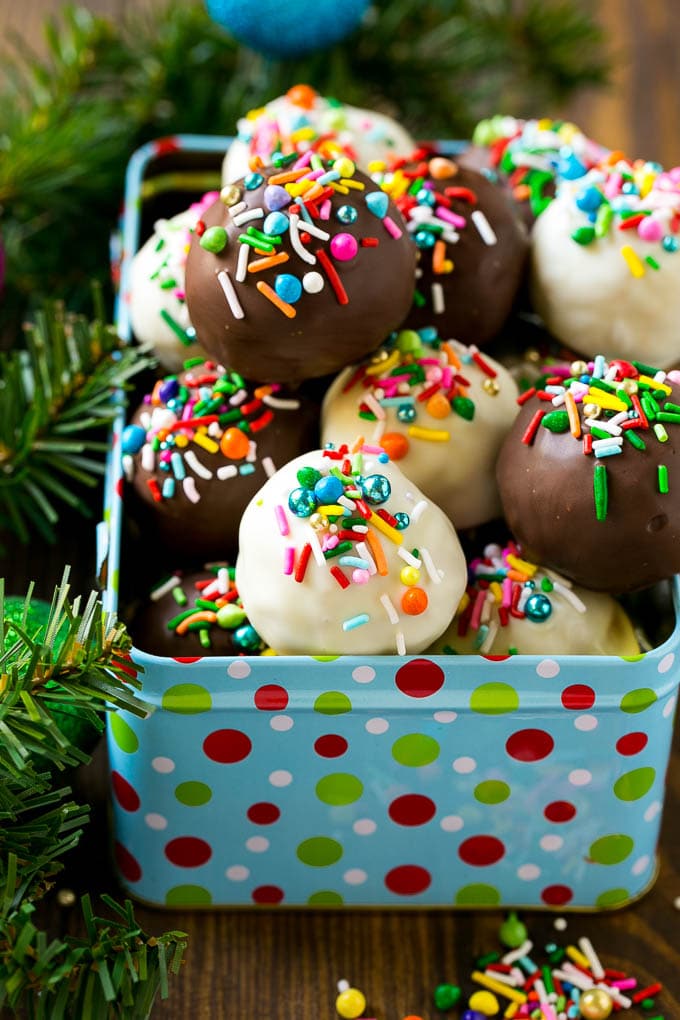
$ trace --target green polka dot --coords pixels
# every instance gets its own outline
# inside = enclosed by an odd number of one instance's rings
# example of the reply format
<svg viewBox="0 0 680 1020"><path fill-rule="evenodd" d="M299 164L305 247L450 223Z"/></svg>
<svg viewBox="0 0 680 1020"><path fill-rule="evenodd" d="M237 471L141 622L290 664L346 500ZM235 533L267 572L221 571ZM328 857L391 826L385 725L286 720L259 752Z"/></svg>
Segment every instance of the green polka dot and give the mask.
<svg viewBox="0 0 680 1020"><path fill-rule="evenodd" d="M337 892L330 890L322 890L312 894L308 899L308 905L331 906L342 905L344 901L342 896Z"/></svg>
<svg viewBox="0 0 680 1020"><path fill-rule="evenodd" d="M310 838L299 844L296 851L299 859L305 864L315 867L322 867L329 866L337 862L343 856L343 848L336 840L326 837L319 836Z"/></svg>
<svg viewBox="0 0 680 1020"><path fill-rule="evenodd" d="M596 906L600 908L613 908L622 906L631 900L630 892L624 888L614 888L601 893L596 900Z"/></svg>
<svg viewBox="0 0 680 1020"><path fill-rule="evenodd" d="M212 896L209 890L201 886L188 884L173 887L168 890L165 897L165 904L169 906L185 906L189 907L204 906L208 906L212 904Z"/></svg>
<svg viewBox="0 0 680 1020"><path fill-rule="evenodd" d="M335 661L341 656L337 655L320 655L316 656L311 656L312 659L319 662L330 662Z"/></svg>
<svg viewBox="0 0 680 1020"><path fill-rule="evenodd" d="M434 739L424 734L407 734L398 739L392 746L392 756L400 764L410 767L419 767L427 765L436 760L440 752L439 743Z"/></svg>
<svg viewBox="0 0 680 1020"><path fill-rule="evenodd" d="M639 688L626 693L621 700L620 707L623 712L630 714L640 713L648 708L657 700L657 696L653 689L647 688Z"/></svg>
<svg viewBox="0 0 680 1020"><path fill-rule="evenodd" d="M519 707L519 696L516 690L508 684L499 682L491 682L479 686L472 693L470 697L470 707L473 712L489 715L499 715L516 711Z"/></svg>
<svg viewBox="0 0 680 1020"><path fill-rule="evenodd" d="M594 863L605 865L613 865L621 863L630 855L634 847L634 841L630 836L623 834L614 834L602 837L591 844L588 855Z"/></svg>
<svg viewBox="0 0 680 1020"><path fill-rule="evenodd" d="M496 906L500 904L501 898L499 890L495 887L488 884L479 883L477 884L471 884L460 888L457 892L455 898L455 904L462 906Z"/></svg>
<svg viewBox="0 0 680 1020"><path fill-rule="evenodd" d="M175 790L175 795L178 801L187 806L201 806L209 802L212 797L212 790L207 784L196 781L187 781L178 785Z"/></svg>
<svg viewBox="0 0 680 1020"><path fill-rule="evenodd" d="M316 786L316 793L319 800L330 805L345 805L353 803L363 795L363 784L355 775L341 773L328 775L319 780Z"/></svg>
<svg viewBox="0 0 680 1020"><path fill-rule="evenodd" d="M334 691L329 691L319 695L314 704L315 711L325 715L339 715L352 711L352 705L348 696L342 692Z"/></svg>
<svg viewBox="0 0 680 1020"><path fill-rule="evenodd" d="M118 713L111 713L109 717L109 722L113 738L118 747L126 753L131 754L137 752L139 745L139 740L136 733L124 719Z"/></svg>
<svg viewBox="0 0 680 1020"><path fill-rule="evenodd" d="M491 780L479 783L474 790L474 795L476 799L482 803L491 805L501 803L509 798L511 791L509 785L503 781Z"/></svg>
<svg viewBox="0 0 680 1020"><path fill-rule="evenodd" d="M180 684L168 688L164 693L162 699L162 708L167 711L180 714L197 714L209 711L212 706L212 699L210 693L200 685L194 684Z"/></svg>
<svg viewBox="0 0 680 1020"><path fill-rule="evenodd" d="M655 769L650 767L642 767L623 774L615 783L613 789L617 798L626 801L638 800L647 794L655 781L656 773Z"/></svg>
<svg viewBox="0 0 680 1020"><path fill-rule="evenodd" d="M623 661L630 662L635 662L642 661L646 657L646 653L642 652L634 655L620 656Z"/></svg>

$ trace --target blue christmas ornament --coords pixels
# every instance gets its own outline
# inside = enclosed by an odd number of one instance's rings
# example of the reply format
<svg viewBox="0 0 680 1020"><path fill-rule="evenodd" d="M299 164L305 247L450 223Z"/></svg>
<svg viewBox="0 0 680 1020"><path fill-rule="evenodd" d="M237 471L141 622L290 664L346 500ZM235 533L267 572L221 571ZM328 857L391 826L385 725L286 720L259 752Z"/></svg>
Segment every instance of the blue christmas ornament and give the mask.
<svg viewBox="0 0 680 1020"><path fill-rule="evenodd" d="M357 27L368 5L368 0L345 0L340 4L331 0L297 0L293 3L286 0L260 0L256 3L239 0L206 0L206 7L213 20L224 27L240 42L259 52L275 58L286 59L329 47L342 39Z"/></svg>

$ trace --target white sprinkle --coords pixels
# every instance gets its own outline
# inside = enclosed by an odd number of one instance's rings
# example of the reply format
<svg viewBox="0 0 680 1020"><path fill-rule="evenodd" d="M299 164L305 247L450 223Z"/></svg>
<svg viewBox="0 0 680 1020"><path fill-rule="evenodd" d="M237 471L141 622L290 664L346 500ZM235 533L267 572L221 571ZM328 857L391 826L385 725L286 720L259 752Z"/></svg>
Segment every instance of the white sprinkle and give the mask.
<svg viewBox="0 0 680 1020"><path fill-rule="evenodd" d="M553 584L553 591L561 595L565 600L571 604L576 611L583 614L587 611L585 604L582 601L574 592L558 581L554 581Z"/></svg>
<svg viewBox="0 0 680 1020"><path fill-rule="evenodd" d="M426 500L421 500L415 504L411 513L410 516L412 522L418 522L425 511L428 508L429 504Z"/></svg>
<svg viewBox="0 0 680 1020"><path fill-rule="evenodd" d="M406 647L404 633L401 631L396 631L396 640L397 654L403 657L406 653Z"/></svg>
<svg viewBox="0 0 680 1020"><path fill-rule="evenodd" d="M174 575L152 591L149 596L151 601L157 601L170 592L182 582L178 576Z"/></svg>
<svg viewBox="0 0 680 1020"><path fill-rule="evenodd" d="M141 456L141 466L143 470L152 473L155 469L155 454L151 444L146 444L142 447Z"/></svg>
<svg viewBox="0 0 680 1020"><path fill-rule="evenodd" d="M239 406L247 397L247 392L245 389L241 389L238 391L229 398L229 404L233 406Z"/></svg>
<svg viewBox="0 0 680 1020"><path fill-rule="evenodd" d="M239 319L244 318L244 313L235 291L233 284L226 270L222 270L217 274L217 278L223 291L228 304L234 318Z"/></svg>
<svg viewBox="0 0 680 1020"><path fill-rule="evenodd" d="M207 430L209 435L214 438L220 438L222 434L222 430L218 422L215 421L210 423Z"/></svg>
<svg viewBox="0 0 680 1020"><path fill-rule="evenodd" d="M492 592L488 591L484 600L480 617L480 623L488 624L491 614L491 607L495 602L495 598Z"/></svg>
<svg viewBox="0 0 680 1020"><path fill-rule="evenodd" d="M582 972L574 968L575 973L566 970L566 963L565 970L553 970L553 977L557 977L561 981L573 984L583 991L587 990L593 987L593 982Z"/></svg>
<svg viewBox="0 0 680 1020"><path fill-rule="evenodd" d="M276 468L271 457L267 456L261 460L262 467L265 473L268 478L272 477L276 472Z"/></svg>
<svg viewBox="0 0 680 1020"><path fill-rule="evenodd" d="M435 281L431 286L431 291L433 311L436 314L442 314L445 309L445 304L443 290L441 283Z"/></svg>
<svg viewBox="0 0 680 1020"><path fill-rule="evenodd" d="M219 480L225 480L229 478L235 477L238 473L238 468L234 465L226 465L217 469L216 473Z"/></svg>
<svg viewBox="0 0 680 1020"><path fill-rule="evenodd" d="M354 512L355 508L355 502L345 495L342 495L337 498L337 503L352 512Z"/></svg>
<svg viewBox="0 0 680 1020"><path fill-rule="evenodd" d="M491 246L497 244L497 237L484 213L481 210L477 209L471 213L471 218L480 236L485 244Z"/></svg>
<svg viewBox="0 0 680 1020"><path fill-rule="evenodd" d="M232 213L232 219L235 226L241 226L248 222L259 219L264 218L264 210L260 207L245 210L234 215Z"/></svg>
<svg viewBox="0 0 680 1020"><path fill-rule="evenodd" d="M220 567L217 574L218 590L220 594L226 594L229 590L229 574L226 567Z"/></svg>
<svg viewBox="0 0 680 1020"><path fill-rule="evenodd" d="M357 542L356 549L357 555L365 560L368 564L368 571L371 576L375 575L377 572L376 566L370 551L364 542Z"/></svg>
<svg viewBox="0 0 680 1020"><path fill-rule="evenodd" d="M588 960L593 977L598 981L604 978L604 969L594 948L589 938L583 936L578 939L579 947Z"/></svg>
<svg viewBox="0 0 680 1020"><path fill-rule="evenodd" d="M388 594L386 593L380 596L380 601L386 612L390 623L396 625L399 621L399 616Z"/></svg>
<svg viewBox="0 0 680 1020"><path fill-rule="evenodd" d="M185 463L200 477L204 479L209 479L213 477L213 473L199 461L193 450L187 450L184 454Z"/></svg>
<svg viewBox="0 0 680 1020"><path fill-rule="evenodd" d="M182 484L184 492L188 499L193 503L197 503L200 499L200 495L196 489L195 478L188 476L183 479Z"/></svg>
<svg viewBox="0 0 680 1020"><path fill-rule="evenodd" d="M566 587L571 589L573 587L573 583L568 579L564 577L556 572L548 568L545 568L545 572L548 576L554 583L558 583Z"/></svg>
<svg viewBox="0 0 680 1020"><path fill-rule="evenodd" d="M499 971L493 971L493 978L511 987L517 987L518 983L524 985L525 979L523 974L519 983L515 976Z"/></svg>
<svg viewBox="0 0 680 1020"><path fill-rule="evenodd" d="M529 598L533 594L533 590L529 588L523 586L520 594L516 609L520 612L523 612L526 604Z"/></svg>
<svg viewBox="0 0 680 1020"><path fill-rule="evenodd" d="M304 230L311 235L325 241L330 237L329 233L316 226L316 225L305 220Z"/></svg>
<svg viewBox="0 0 680 1020"><path fill-rule="evenodd" d="M246 462L250 463L254 463L257 458L257 443L253 440L249 440L249 447L248 452L246 456Z"/></svg>
<svg viewBox="0 0 680 1020"><path fill-rule="evenodd" d="M298 256L309 264L316 264L316 257L304 247L299 237L298 227L299 217L297 214L291 213L289 219L290 220L289 231L291 245Z"/></svg>
<svg viewBox="0 0 680 1020"><path fill-rule="evenodd" d="M420 547L420 555L428 575L433 583L437 584L441 583L441 577L436 567L430 552L427 548Z"/></svg>
<svg viewBox="0 0 680 1020"><path fill-rule="evenodd" d="M602 420L594 418L586 418L584 423L591 428L597 428L607 432L612 436L618 437L621 436L622 430L618 425L614 423L613 419L609 420ZM627 417L627 412L624 412L624 417Z"/></svg>
<svg viewBox="0 0 680 1020"><path fill-rule="evenodd" d="M385 411L372 394L368 391L363 394L363 401L367 406L375 415L378 420L382 420L385 419L386 415Z"/></svg>
<svg viewBox="0 0 680 1020"><path fill-rule="evenodd" d="M565 397L564 390L554 396L551 402L552 406L557 407L562 406L565 402Z"/></svg>
<svg viewBox="0 0 680 1020"><path fill-rule="evenodd" d="M489 624L488 632L479 650L481 654L485 654L489 652L498 631L498 624L494 621Z"/></svg>
<svg viewBox="0 0 680 1020"><path fill-rule="evenodd" d="M275 409L284 410L296 410L300 408L300 401L293 399L278 398L271 395L265 395L262 399L263 403Z"/></svg>
<svg viewBox="0 0 680 1020"><path fill-rule="evenodd" d="M219 589L219 584L217 578L209 584L202 592L203 598L210 598L216 596L220 594Z"/></svg>
<svg viewBox="0 0 680 1020"><path fill-rule="evenodd" d="M613 448L621 448L623 444L623 437L612 436L611 438L594 440L592 444L593 452Z"/></svg>
<svg viewBox="0 0 680 1020"><path fill-rule="evenodd" d="M547 994L545 986L541 979L536 979L533 986L537 993L541 1004L544 1004L548 1002Z"/></svg>
<svg viewBox="0 0 680 1020"><path fill-rule="evenodd" d="M134 474L134 460L131 454L125 454L122 458L122 466L125 477L128 482L132 481Z"/></svg>
<svg viewBox="0 0 680 1020"><path fill-rule="evenodd" d="M621 993L619 989L603 982L599 982L593 986L595 987L604 989L617 1004L622 1008L627 1009L632 1006L632 1000Z"/></svg>
<svg viewBox="0 0 680 1020"><path fill-rule="evenodd" d="M374 442L379 442L382 438L387 426L387 422L386 419L377 421L373 432L371 437Z"/></svg>
<svg viewBox="0 0 680 1020"><path fill-rule="evenodd" d="M610 426L617 426L628 419L629 414L627 410L625 410L620 412L611 418L606 421L606 424ZM601 420L598 420L598 427L603 427L603 424Z"/></svg>
<svg viewBox="0 0 680 1020"><path fill-rule="evenodd" d="M151 426L151 412L145 410L140 413L140 425L144 430L144 431L148 432Z"/></svg>
<svg viewBox="0 0 680 1020"><path fill-rule="evenodd" d="M249 245L241 243L238 255L237 266L235 274L235 278L237 282L242 283L246 280L250 249Z"/></svg>
<svg viewBox="0 0 680 1020"><path fill-rule="evenodd" d="M344 979L342 979L337 982L337 989L339 993L346 991L351 987L348 981Z"/></svg>
<svg viewBox="0 0 680 1020"><path fill-rule="evenodd" d="M307 540L309 541L314 559L318 566L325 566L326 562L317 534L311 529Z"/></svg>
<svg viewBox="0 0 680 1020"><path fill-rule="evenodd" d="M532 941L527 939L521 946L508 952L501 959L502 964L511 964L529 954L533 948L533 944Z"/></svg>
<svg viewBox="0 0 680 1020"><path fill-rule="evenodd" d="M242 201L232 206L229 207L229 214L232 219L237 216L248 207L245 201Z"/></svg>
<svg viewBox="0 0 680 1020"><path fill-rule="evenodd" d="M422 561L411 554L404 546L400 546L398 550L398 556L404 560L411 566L419 569Z"/></svg>

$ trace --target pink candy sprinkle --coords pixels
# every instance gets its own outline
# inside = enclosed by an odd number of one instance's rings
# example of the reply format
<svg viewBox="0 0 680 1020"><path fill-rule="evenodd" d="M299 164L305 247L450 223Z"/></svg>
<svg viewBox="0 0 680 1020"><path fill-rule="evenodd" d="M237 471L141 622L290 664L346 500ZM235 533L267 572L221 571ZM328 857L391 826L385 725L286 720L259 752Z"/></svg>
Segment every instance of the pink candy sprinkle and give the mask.
<svg viewBox="0 0 680 1020"><path fill-rule="evenodd" d="M660 241L664 235L664 229L660 221L652 216L647 216L638 224L637 231L640 238L646 241L653 242Z"/></svg>
<svg viewBox="0 0 680 1020"><path fill-rule="evenodd" d="M348 261L356 256L358 249L358 243L355 237L348 233L338 233L330 239L330 247L331 253L336 260L341 261Z"/></svg>

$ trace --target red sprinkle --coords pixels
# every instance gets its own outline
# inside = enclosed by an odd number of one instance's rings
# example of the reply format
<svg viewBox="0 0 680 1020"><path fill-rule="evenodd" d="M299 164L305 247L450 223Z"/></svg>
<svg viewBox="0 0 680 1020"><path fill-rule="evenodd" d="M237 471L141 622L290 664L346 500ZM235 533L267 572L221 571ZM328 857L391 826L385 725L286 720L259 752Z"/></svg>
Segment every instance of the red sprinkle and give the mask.
<svg viewBox="0 0 680 1020"><path fill-rule="evenodd" d="M241 405L239 409L243 415L247 415L254 412L259 409L262 405L262 401L258 399L253 400L248 402Z"/></svg>
<svg viewBox="0 0 680 1020"><path fill-rule="evenodd" d="M197 237L201 237L204 233L207 228L205 223L203 220L199 220L195 226L194 231Z"/></svg>
<svg viewBox="0 0 680 1020"><path fill-rule="evenodd" d="M487 361L476 350L472 354L472 358L478 366L485 374L491 378L496 378L497 373Z"/></svg>
<svg viewBox="0 0 680 1020"><path fill-rule="evenodd" d="M379 239L375 237L370 237L360 238L360 247L377 247L379 244Z"/></svg>
<svg viewBox="0 0 680 1020"><path fill-rule="evenodd" d="M356 499L355 502L355 506L360 516L369 521L372 512L366 503L360 499Z"/></svg>
<svg viewBox="0 0 680 1020"><path fill-rule="evenodd" d="M453 186L444 188L444 192L446 196L452 199L459 199L467 202L473 205L477 204L478 199L476 193L469 188L457 186Z"/></svg>
<svg viewBox="0 0 680 1020"><path fill-rule="evenodd" d="M435 382L420 393L416 399L420 402L424 402L436 393L441 388L439 383Z"/></svg>
<svg viewBox="0 0 680 1020"><path fill-rule="evenodd" d="M521 440L524 445L532 445L534 439L540 425L541 420L545 413L544 411L539 409L534 414Z"/></svg>
<svg viewBox="0 0 680 1020"><path fill-rule="evenodd" d="M535 387L531 387L531 388L519 395L516 399L517 404L521 406L537 393Z"/></svg>
<svg viewBox="0 0 680 1020"><path fill-rule="evenodd" d="M338 301L341 305L345 305L349 303L349 298L344 288L339 276L328 255L323 249L318 249L315 253L329 281Z"/></svg>
<svg viewBox="0 0 680 1020"><path fill-rule="evenodd" d="M301 583L304 579L307 566L312 551L310 543L306 543L301 551L299 559L295 569L294 577L296 582Z"/></svg>
<svg viewBox="0 0 680 1020"><path fill-rule="evenodd" d="M253 432L258 432L267 426L274 418L273 412L268 408L260 417L254 420L249 423L250 430Z"/></svg>
<svg viewBox="0 0 680 1020"><path fill-rule="evenodd" d="M154 501L158 502L162 502L163 497L157 481L155 478L147 479L147 484L152 494Z"/></svg>
<svg viewBox="0 0 680 1020"><path fill-rule="evenodd" d="M662 983L657 982L636 992L632 997L632 1002L636 1004L646 998L650 998L662 991Z"/></svg>
<svg viewBox="0 0 680 1020"><path fill-rule="evenodd" d="M335 579L337 581L341 588L345 589L350 586L350 581L343 572L338 566L334 566L330 568L330 572Z"/></svg>
<svg viewBox="0 0 680 1020"><path fill-rule="evenodd" d="M354 386L358 382L366 375L366 366L359 366L351 376L347 383L344 386L342 390L342 394L349 392ZM369 379L369 385L371 384Z"/></svg>
<svg viewBox="0 0 680 1020"><path fill-rule="evenodd" d="M622 231L632 229L638 226L643 220L647 218L644 214L640 213L629 217L621 221L618 225L618 229Z"/></svg>
<svg viewBox="0 0 680 1020"><path fill-rule="evenodd" d="M377 516L378 516L392 527L396 528L398 523L395 517L392 516L388 511L383 508L381 508L376 511Z"/></svg>
<svg viewBox="0 0 680 1020"><path fill-rule="evenodd" d="M583 451L584 455L590 455L592 452L593 438L591 433L587 433L583 435Z"/></svg>
<svg viewBox="0 0 680 1020"><path fill-rule="evenodd" d="M639 398L635 392L630 397L639 419L642 428L649 428L649 423L643 411Z"/></svg>

